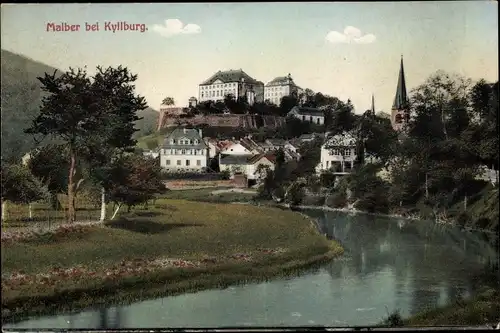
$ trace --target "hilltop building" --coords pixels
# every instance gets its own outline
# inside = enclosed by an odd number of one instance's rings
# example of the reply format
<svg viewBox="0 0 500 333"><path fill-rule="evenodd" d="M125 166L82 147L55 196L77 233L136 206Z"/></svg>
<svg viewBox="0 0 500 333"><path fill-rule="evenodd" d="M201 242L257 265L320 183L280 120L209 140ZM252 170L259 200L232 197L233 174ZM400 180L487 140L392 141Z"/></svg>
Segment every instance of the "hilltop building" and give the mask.
<svg viewBox="0 0 500 333"><path fill-rule="evenodd" d="M398 131L402 131L405 123L409 117L409 105L404 72L403 58L401 55L401 59L399 75L396 93L394 101L391 112L391 123L394 130Z"/></svg>
<svg viewBox="0 0 500 333"><path fill-rule="evenodd" d="M298 97L303 91L300 87L295 84L290 74L287 75L289 76L277 77L268 83L267 83L264 89L264 99L274 104L279 105L281 100L284 96L289 96L294 94Z"/></svg>
<svg viewBox="0 0 500 333"><path fill-rule="evenodd" d="M264 97L264 83L251 77L241 69L237 70L219 71L203 82L199 86L199 96L198 101L200 102L212 100L213 101L223 101L228 94L232 94L235 99L246 96L249 104L251 105L255 102L262 102Z"/></svg>

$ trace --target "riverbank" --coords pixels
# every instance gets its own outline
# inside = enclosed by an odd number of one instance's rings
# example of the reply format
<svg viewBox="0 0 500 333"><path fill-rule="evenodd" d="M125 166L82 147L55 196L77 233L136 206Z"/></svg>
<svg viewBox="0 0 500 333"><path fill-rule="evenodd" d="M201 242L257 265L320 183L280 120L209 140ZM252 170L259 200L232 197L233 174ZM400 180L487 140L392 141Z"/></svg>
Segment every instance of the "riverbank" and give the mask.
<svg viewBox="0 0 500 333"><path fill-rule="evenodd" d="M114 221L98 226L83 226L68 232L46 234L2 243L2 320L17 321L32 316L81 310L106 304L128 303L145 299L211 288L223 287L240 282L259 281L282 275L289 275L303 268L329 260L344 253L342 247L319 234L308 218L294 212L273 208L242 205L235 209L234 205L206 203L196 203L184 200L160 199L149 209L136 209Z"/></svg>
<svg viewBox="0 0 500 333"><path fill-rule="evenodd" d="M483 326L496 327L500 322L500 291L497 289L488 289L473 299L457 302L448 306L423 312L402 321L402 326L410 327L421 326L441 326L445 325L452 326Z"/></svg>

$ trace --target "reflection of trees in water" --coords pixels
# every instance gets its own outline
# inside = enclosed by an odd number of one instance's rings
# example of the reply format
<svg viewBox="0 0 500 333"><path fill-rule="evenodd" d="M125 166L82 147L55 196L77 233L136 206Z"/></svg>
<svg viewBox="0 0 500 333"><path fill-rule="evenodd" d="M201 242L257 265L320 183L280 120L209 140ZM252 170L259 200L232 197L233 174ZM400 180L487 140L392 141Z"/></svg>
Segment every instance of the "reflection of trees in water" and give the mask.
<svg viewBox="0 0 500 333"><path fill-rule="evenodd" d="M113 329L120 328L121 326L121 308L119 307L115 307L113 308L101 308L99 311L99 329Z"/></svg>
<svg viewBox="0 0 500 333"><path fill-rule="evenodd" d="M350 260L330 263L325 268L333 278L345 278L345 274L361 278L366 275L380 271L385 267L389 267L395 276L396 282L394 287L396 295L403 295L402 289L409 276L413 276L411 285L412 293L412 311L418 311L427 306L438 306L440 299L454 300L460 295L470 293L474 290L472 273L483 269L485 257L495 257L495 251L492 246L485 242L481 235L463 232L458 229L436 225L432 222L414 221L399 225L393 220L366 215L351 216L337 212L325 212L319 222L329 235L342 243Z"/></svg>

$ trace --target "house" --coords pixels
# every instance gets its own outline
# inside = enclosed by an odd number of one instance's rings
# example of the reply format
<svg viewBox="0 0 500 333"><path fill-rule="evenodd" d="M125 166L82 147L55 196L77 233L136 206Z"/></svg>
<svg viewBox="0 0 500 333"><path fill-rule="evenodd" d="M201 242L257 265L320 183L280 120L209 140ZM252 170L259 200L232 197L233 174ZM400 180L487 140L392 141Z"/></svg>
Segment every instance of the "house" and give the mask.
<svg viewBox="0 0 500 333"><path fill-rule="evenodd" d="M287 141L283 139L267 139L265 142L272 146L274 150L283 149L284 149L285 145L286 145Z"/></svg>
<svg viewBox="0 0 500 333"><path fill-rule="evenodd" d="M288 112L287 117L294 117L303 121L307 121L319 125L324 125L325 115L323 110L317 108L313 108L305 107L295 106Z"/></svg>
<svg viewBox="0 0 500 333"><path fill-rule="evenodd" d="M265 152L270 152L274 150L274 146L272 144L265 142L259 142L258 144L262 149Z"/></svg>
<svg viewBox="0 0 500 333"><path fill-rule="evenodd" d="M274 155L270 154L258 154L256 155L225 155L220 158L219 166L221 171L229 171L231 180L236 175L240 174L245 176L250 183L254 183L261 180L265 176L265 172L258 172L262 167L258 168L261 165L274 171L275 161Z"/></svg>
<svg viewBox="0 0 500 333"><path fill-rule="evenodd" d="M172 172L202 172L206 170L208 164L209 154L209 148L203 139L201 130L181 128L177 128L166 137L160 150L160 164L163 169Z"/></svg>
<svg viewBox="0 0 500 333"><path fill-rule="evenodd" d="M353 169L356 158L356 147L357 141L355 136L350 132L345 132L340 134L327 138L321 149L321 155L320 162L317 166L316 169L318 173L332 169L335 174L347 174Z"/></svg>
<svg viewBox="0 0 500 333"><path fill-rule="evenodd" d="M217 155L220 151L220 148L216 139L210 138L204 138L204 140L209 150L209 158L211 159L217 156Z"/></svg>
<svg viewBox="0 0 500 333"><path fill-rule="evenodd" d="M223 150L220 151L221 155L253 155L254 153L253 151L254 149L246 144L241 142L242 141L236 141L231 144L227 145Z"/></svg>

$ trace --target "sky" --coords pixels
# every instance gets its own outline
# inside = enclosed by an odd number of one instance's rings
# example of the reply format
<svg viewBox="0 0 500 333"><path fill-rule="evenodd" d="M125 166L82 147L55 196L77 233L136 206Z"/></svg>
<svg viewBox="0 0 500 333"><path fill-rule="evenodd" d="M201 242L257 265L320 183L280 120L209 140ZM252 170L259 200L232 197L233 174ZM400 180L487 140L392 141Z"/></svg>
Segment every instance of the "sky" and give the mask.
<svg viewBox="0 0 500 333"><path fill-rule="evenodd" d="M299 86L346 100L350 98L358 114L370 108L373 93L377 111L390 112L395 94L401 55L403 55L408 90L417 87L438 70L464 75L474 80L483 78L491 82L498 81L498 5L496 1L435 2L251 3L102 4L14 4L1 6L1 47L63 70L86 66L91 75L97 66L125 66L138 76L135 91L146 98L150 108L159 109L162 99L167 96L174 97L177 105L186 105L190 96L198 97L198 85L219 70L242 69L253 78L267 83L275 77L290 74ZM105 31L105 23L143 24L147 31ZM80 23L80 30L64 32L47 31L47 23L75 25ZM99 24L99 31L86 31L86 24Z"/></svg>

